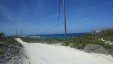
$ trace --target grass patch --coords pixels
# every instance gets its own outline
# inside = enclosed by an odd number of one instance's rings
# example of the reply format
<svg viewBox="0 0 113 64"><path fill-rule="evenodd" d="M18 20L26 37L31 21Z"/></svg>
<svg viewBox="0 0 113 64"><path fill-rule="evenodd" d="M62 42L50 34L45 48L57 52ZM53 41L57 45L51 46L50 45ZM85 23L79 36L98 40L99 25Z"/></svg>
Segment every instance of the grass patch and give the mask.
<svg viewBox="0 0 113 64"><path fill-rule="evenodd" d="M50 44L61 43L65 40L61 38L34 38L24 37L20 39L24 40L23 41L30 43L46 43Z"/></svg>
<svg viewBox="0 0 113 64"><path fill-rule="evenodd" d="M0 53L4 53L5 52L5 48L10 46L14 48L21 47L23 46L15 40L14 39L13 37L3 37L1 38L0 39Z"/></svg>

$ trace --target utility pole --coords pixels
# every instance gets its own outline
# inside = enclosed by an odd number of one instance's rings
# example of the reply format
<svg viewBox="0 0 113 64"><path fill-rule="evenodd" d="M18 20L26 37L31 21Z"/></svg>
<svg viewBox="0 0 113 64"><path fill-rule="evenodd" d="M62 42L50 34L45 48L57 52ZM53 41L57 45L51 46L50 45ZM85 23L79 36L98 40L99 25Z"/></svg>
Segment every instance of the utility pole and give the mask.
<svg viewBox="0 0 113 64"><path fill-rule="evenodd" d="M16 30L16 37L18 37L17 28Z"/></svg>
<svg viewBox="0 0 113 64"><path fill-rule="evenodd" d="M23 31L21 29L21 37L23 37Z"/></svg>
<svg viewBox="0 0 113 64"><path fill-rule="evenodd" d="M66 16L66 11L65 4L65 0L63 0L63 5L64 17L64 29L65 35L65 39L64 44L65 42L67 46L68 45L67 38L67 29Z"/></svg>

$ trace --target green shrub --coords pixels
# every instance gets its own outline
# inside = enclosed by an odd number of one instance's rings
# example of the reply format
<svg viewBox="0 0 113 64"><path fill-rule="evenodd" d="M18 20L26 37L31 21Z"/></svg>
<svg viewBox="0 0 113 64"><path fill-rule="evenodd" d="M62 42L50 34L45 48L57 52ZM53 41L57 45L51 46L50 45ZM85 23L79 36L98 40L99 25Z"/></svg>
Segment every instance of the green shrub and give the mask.
<svg viewBox="0 0 113 64"><path fill-rule="evenodd" d="M106 48L107 49L112 49L113 51L113 45L105 44L105 42L98 40L101 38L102 38L108 41L112 41L113 43L113 31L111 30L107 30L109 31L106 30L104 31L103 31L99 33L90 33L80 36L73 37L68 40L69 44L67 45L73 47L80 49L82 49L88 44L97 44L102 46ZM65 46L65 43L64 44Z"/></svg>

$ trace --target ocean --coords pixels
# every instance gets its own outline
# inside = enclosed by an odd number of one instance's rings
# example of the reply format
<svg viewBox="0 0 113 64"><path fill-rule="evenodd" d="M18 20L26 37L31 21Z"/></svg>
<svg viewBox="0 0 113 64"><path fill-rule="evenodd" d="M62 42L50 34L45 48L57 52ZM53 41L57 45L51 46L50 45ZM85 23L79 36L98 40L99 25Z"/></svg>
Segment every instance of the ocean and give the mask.
<svg viewBox="0 0 113 64"><path fill-rule="evenodd" d="M48 38L64 38L65 37L64 34L47 34L45 35L36 35L38 36ZM79 36L86 34L87 33L71 33L66 35L68 36L66 37L70 37Z"/></svg>

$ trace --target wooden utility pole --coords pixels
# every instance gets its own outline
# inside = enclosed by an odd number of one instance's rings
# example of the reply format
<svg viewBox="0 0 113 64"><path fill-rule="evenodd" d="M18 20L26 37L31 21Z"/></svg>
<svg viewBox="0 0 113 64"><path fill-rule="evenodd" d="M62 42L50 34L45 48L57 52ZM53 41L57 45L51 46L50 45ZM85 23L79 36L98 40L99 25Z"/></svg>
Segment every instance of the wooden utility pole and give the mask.
<svg viewBox="0 0 113 64"><path fill-rule="evenodd" d="M65 42L64 43L68 44L67 41L67 29L66 16L66 9L65 4L65 0L63 0L63 5L64 17L64 26L65 38Z"/></svg>

